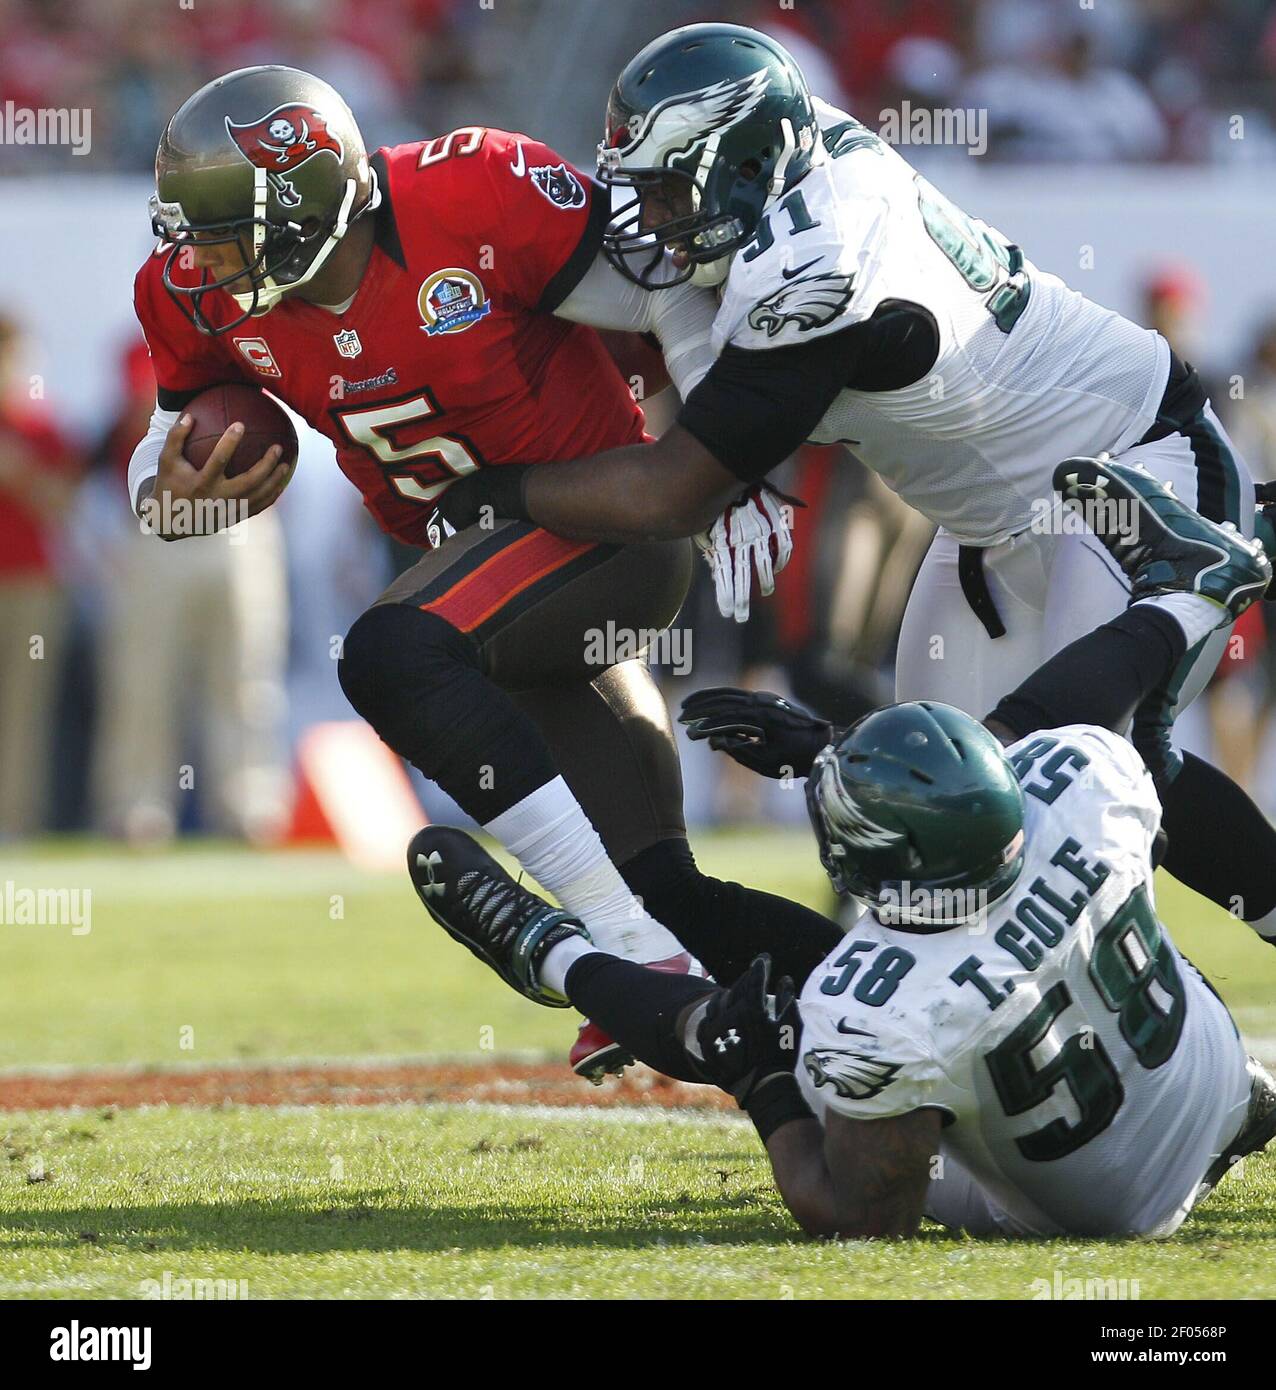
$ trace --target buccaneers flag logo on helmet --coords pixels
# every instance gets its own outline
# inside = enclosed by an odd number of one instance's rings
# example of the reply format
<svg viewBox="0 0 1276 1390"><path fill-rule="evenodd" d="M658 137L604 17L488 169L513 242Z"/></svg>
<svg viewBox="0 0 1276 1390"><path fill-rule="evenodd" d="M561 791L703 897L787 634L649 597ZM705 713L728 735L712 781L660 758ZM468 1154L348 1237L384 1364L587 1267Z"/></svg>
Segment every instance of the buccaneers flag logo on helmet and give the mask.
<svg viewBox="0 0 1276 1390"><path fill-rule="evenodd" d="M226 118L227 132L246 159L252 164L265 170L281 204L286 207L296 207L303 201L286 175L320 152L331 152L339 161L344 157L340 140L330 132L321 113L303 105L294 103L280 106L256 122L239 125Z"/></svg>

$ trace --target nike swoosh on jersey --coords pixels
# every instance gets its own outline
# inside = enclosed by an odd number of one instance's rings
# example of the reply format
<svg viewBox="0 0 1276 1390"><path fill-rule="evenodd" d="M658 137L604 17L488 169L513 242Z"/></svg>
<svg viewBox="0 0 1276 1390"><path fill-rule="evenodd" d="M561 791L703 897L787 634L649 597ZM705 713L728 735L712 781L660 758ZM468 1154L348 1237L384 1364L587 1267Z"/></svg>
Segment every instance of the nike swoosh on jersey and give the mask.
<svg viewBox="0 0 1276 1390"><path fill-rule="evenodd" d="M511 162L510 169L516 177L524 177L526 172L524 150L521 143L516 143L517 159Z"/></svg>
<svg viewBox="0 0 1276 1390"><path fill-rule="evenodd" d="M793 279L816 264L822 258L818 256L802 265L791 270L783 268L781 268L781 276L786 280L791 280Z"/></svg>
<svg viewBox="0 0 1276 1390"><path fill-rule="evenodd" d="M876 1036L868 1031L846 1026L846 1019L840 1019L837 1024L837 1031L842 1034L847 1035L856 1035L868 1037Z"/></svg>

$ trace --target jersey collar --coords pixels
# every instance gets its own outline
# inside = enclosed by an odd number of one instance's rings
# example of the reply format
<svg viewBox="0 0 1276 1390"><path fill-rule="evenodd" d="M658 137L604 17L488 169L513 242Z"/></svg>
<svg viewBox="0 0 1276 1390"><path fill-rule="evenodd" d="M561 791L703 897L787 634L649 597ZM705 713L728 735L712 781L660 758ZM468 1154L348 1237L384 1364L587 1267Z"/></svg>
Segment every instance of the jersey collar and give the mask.
<svg viewBox="0 0 1276 1390"><path fill-rule="evenodd" d="M375 228L374 244L401 268L406 270L406 260L400 237L391 194L391 184L384 152L379 151L370 158L370 163L375 172L381 195L380 203L373 213Z"/></svg>

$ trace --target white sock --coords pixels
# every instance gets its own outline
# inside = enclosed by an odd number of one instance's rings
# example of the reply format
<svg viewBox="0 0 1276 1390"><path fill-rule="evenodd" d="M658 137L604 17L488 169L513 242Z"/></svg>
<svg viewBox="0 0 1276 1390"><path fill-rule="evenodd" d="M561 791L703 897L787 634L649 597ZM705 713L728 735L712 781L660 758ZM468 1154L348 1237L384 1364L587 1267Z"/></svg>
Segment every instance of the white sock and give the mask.
<svg viewBox="0 0 1276 1390"><path fill-rule="evenodd" d="M567 973L575 961L588 955L600 953L591 943L578 936L573 936L558 943L552 947L541 962L537 974L539 982L542 986L553 990L565 998L567 997L565 985Z"/></svg>
<svg viewBox="0 0 1276 1390"><path fill-rule="evenodd" d="M662 960L684 952L675 936L645 912L608 857L596 831L562 778L558 776L486 824L483 828L498 839L522 865L567 910L582 920L596 946L624 958L644 963Z"/></svg>
<svg viewBox="0 0 1276 1390"><path fill-rule="evenodd" d="M1263 916L1247 923L1261 938L1268 940L1276 939L1276 909L1273 909Z"/></svg>
<svg viewBox="0 0 1276 1390"><path fill-rule="evenodd" d="M1178 624L1184 633L1189 650L1222 624L1221 620L1225 616L1219 604L1198 594L1183 592L1175 592L1138 600L1133 606L1154 606L1168 613Z"/></svg>

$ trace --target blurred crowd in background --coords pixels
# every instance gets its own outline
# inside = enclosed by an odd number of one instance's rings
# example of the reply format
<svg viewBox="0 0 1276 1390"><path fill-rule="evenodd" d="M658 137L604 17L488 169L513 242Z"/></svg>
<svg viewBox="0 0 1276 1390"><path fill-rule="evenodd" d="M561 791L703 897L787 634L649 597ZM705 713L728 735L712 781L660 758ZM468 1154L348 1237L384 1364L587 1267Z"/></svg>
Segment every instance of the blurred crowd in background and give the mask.
<svg viewBox="0 0 1276 1390"><path fill-rule="evenodd" d="M23 107L93 107L96 169L144 170L153 160L156 132L186 94L220 72L268 60L316 71L345 94L372 145L417 138L423 129L447 129L455 106L476 86L495 91L515 86L529 50L488 19L494 12L533 31L541 24L562 44L584 40L591 53L627 18L644 31L706 17L760 24L789 43L816 89L866 118L906 100L933 106L992 108L989 155L996 159L1190 161L1272 158L1276 135L1276 13L1268 0L800 0L786 4L731 0L711 6L653 0L636 7L605 6L578 0L130 0L0 0L0 95ZM1231 138L1216 114L1242 115L1249 126L1245 142ZM28 169L38 153L0 148L0 162Z"/></svg>
<svg viewBox="0 0 1276 1390"><path fill-rule="evenodd" d="M705 7L652 0L638 18L580 0L495 0L504 22L488 24L490 7L463 0L0 0L0 105L92 107L93 154L75 174L144 173L168 115L213 74L266 60L314 70L345 94L371 146L431 135L474 120L540 132L553 109L566 153L586 160L601 113L596 99L569 101L548 54L567 71L587 53L611 72L646 38L676 23L712 17L762 25L790 45L816 91L876 125L879 110L900 105L987 107L990 161L1227 163L1276 159L1276 9L1265 0L1104 0L1093 8L1050 0L799 0L794 10L741 2ZM141 339L120 345L115 411L96 432L70 431L22 367L25 326L0 308L0 652L0 839L57 830L94 830L146 845L198 828L269 843L286 834L293 807L292 758L298 735L316 720L351 717L335 680L335 641L411 556L379 534L328 456L303 459L283 504L228 535L169 546L141 534L125 500L125 466L154 406L154 377ZM904 603L932 530L844 453L809 448L789 462L778 482L808 502L797 521L797 550L773 601L758 602L746 628L721 621L703 573L680 621L694 632L695 674L666 684L672 701L699 684L734 683L784 689L841 722L890 697L893 650ZM1248 615L1198 718L1215 756L1274 812L1263 785L1264 730L1276 676L1276 641L1267 641L1261 604ZM1227 370L1244 378L1243 394L1215 382L1214 401L1258 479L1276 479L1276 293L1271 317ZM689 759L689 814L697 821L798 816L801 807L697 748ZM1189 265L1173 263L1138 285L1143 320L1209 371L1209 346L1200 342L1206 295ZM0 145L4 181L67 167L66 151ZM649 413L655 430L670 416L670 400L658 397ZM1227 137L1234 117L1244 119L1244 140ZM432 814L450 810L423 787Z"/></svg>

